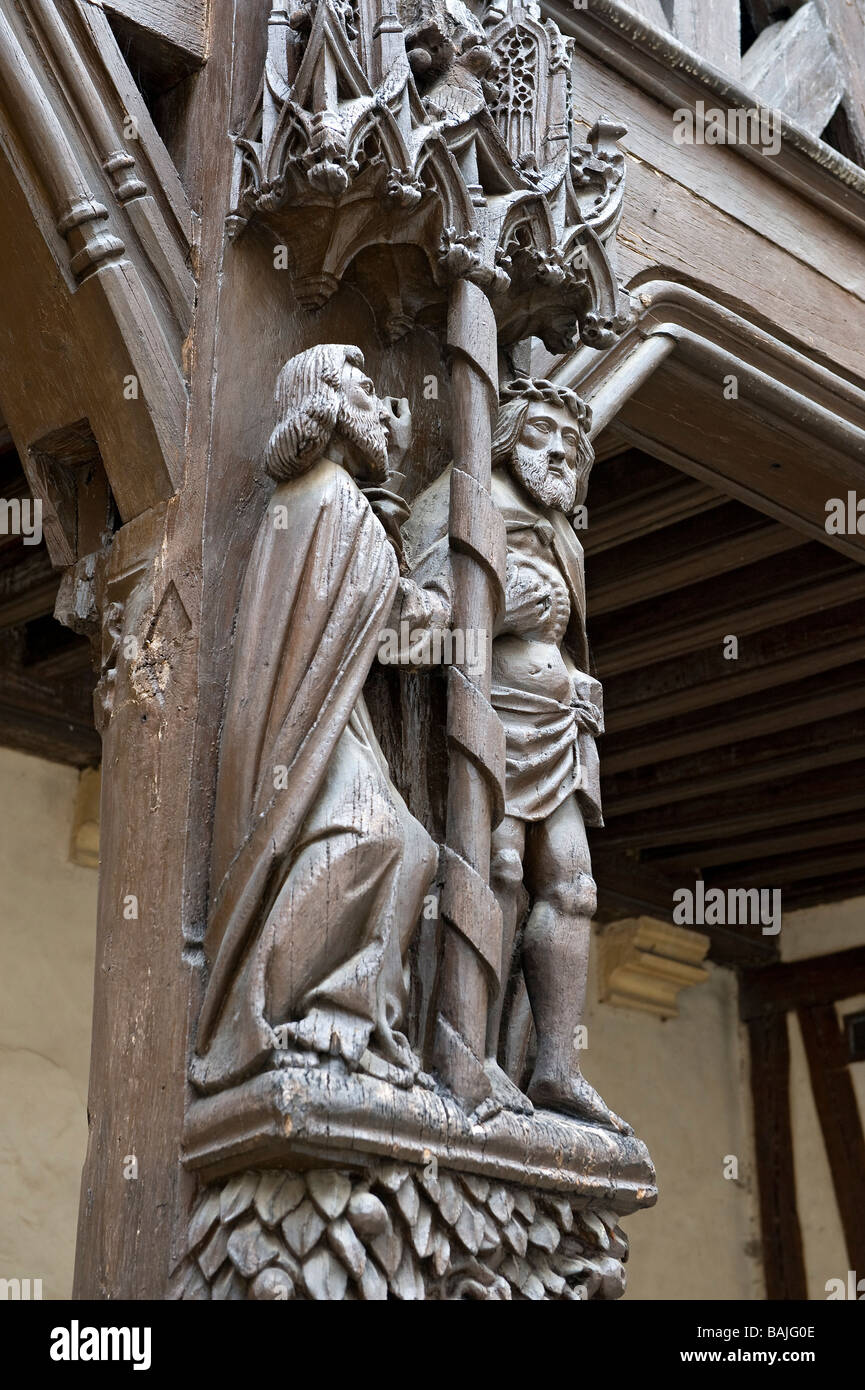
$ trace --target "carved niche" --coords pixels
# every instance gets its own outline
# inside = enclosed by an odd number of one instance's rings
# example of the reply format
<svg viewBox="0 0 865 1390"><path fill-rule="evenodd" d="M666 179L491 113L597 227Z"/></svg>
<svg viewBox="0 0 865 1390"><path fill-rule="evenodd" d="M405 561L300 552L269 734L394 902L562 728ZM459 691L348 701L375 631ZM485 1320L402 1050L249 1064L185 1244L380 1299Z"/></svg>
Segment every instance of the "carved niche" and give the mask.
<svg viewBox="0 0 865 1390"><path fill-rule="evenodd" d="M246 569L221 736L205 952L208 973L190 1072L195 1092L184 1127L185 1166L200 1180L172 1293L179 1298L330 1299L576 1299L620 1296L628 1247L618 1219L655 1201L654 1174L645 1147L581 1076L579 1045L594 887L583 826L600 821L595 738L603 731L602 694L588 667L581 547L571 522L593 463L590 409L572 393L506 367L534 335L556 352L574 341L608 347L630 320L612 258L625 181L618 125L599 121L584 146L575 141L569 41L531 4L465 6L461 0L308 0L294 7L277 0L269 18L267 59L256 106L236 138L236 178L228 226L239 256L250 221L287 248L295 297L313 312L347 282L360 287L385 342L419 323L436 334L450 365L450 467L408 506L402 484L418 470L409 402L383 396L367 372L363 343L313 345L286 363L278 379L265 467L276 485ZM420 825L418 807L398 793L363 693L372 668L388 664L446 678L447 810L440 844ZM419 923L431 904L436 918L436 963L422 1030L409 1004Z"/></svg>

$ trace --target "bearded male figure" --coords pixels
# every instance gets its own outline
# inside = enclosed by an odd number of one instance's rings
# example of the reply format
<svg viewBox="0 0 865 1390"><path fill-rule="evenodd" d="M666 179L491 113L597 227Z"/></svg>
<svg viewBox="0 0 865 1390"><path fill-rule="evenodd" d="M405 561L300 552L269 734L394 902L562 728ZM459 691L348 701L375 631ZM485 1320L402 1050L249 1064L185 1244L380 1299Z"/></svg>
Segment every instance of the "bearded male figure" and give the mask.
<svg viewBox="0 0 865 1390"><path fill-rule="evenodd" d="M277 483L248 565L237 618L234 654L222 735L214 824L211 907L204 944L210 970L191 1075L205 1092L233 1085L266 1065L341 1065L410 1086L419 1067L403 1032L406 952L436 865L436 847L394 789L361 692L400 587L398 519L409 510L387 489L389 440L403 449L408 405L378 400L357 347L326 345L301 353L283 367L276 386L277 422L266 452L267 470Z"/></svg>
<svg viewBox="0 0 865 1390"><path fill-rule="evenodd" d="M602 732L601 687L588 673L583 555L569 517L584 500L594 455L588 437L590 410L572 391L521 377L504 390L492 447L492 496L505 521L507 536L506 609L493 635L491 700L506 732L506 816L492 834L491 884L503 914L501 981L507 982L526 888L532 903L521 946L521 964L537 1035L537 1055L527 1094L534 1104L622 1130L629 1130L581 1075L576 1034L584 1011L591 919L597 906L585 825L602 825L596 736ZM423 603L407 591L403 616L410 622L449 626L452 589L448 543L449 469L416 503L404 533L413 578L423 587ZM521 1097L498 1063L504 984L489 1006L486 1070L500 1103L519 1110Z"/></svg>

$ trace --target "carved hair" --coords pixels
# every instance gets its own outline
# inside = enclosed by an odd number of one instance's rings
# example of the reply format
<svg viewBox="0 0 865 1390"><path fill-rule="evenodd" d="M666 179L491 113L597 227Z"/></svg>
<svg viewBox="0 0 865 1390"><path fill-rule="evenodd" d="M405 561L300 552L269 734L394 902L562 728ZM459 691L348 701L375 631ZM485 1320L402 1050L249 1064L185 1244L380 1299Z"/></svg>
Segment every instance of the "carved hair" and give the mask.
<svg viewBox="0 0 865 1390"><path fill-rule="evenodd" d="M492 467L510 462L521 433L530 404L541 402L567 410L579 427L578 469L587 471L594 461L594 451L588 437L592 418L591 408L573 391L565 387L557 387L548 380L519 377L501 389L500 409L492 440Z"/></svg>
<svg viewBox="0 0 865 1390"><path fill-rule="evenodd" d="M325 454L337 424L342 398L342 375L345 364L364 368L363 353L353 345L326 344L299 353L284 365L278 376L274 396L277 412L277 422L266 449L265 462L268 474L278 481L286 481L303 472Z"/></svg>

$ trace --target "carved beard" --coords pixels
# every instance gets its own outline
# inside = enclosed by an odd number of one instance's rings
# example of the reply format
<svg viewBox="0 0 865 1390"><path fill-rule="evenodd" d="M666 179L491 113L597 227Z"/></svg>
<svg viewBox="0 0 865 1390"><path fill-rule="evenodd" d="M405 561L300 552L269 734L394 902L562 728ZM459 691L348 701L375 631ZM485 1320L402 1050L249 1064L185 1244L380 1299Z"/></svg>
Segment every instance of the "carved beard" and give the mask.
<svg viewBox="0 0 865 1390"><path fill-rule="evenodd" d="M570 515L577 504L585 495L587 477L579 478L571 469L566 477L551 474L548 450L537 451L518 444L514 448L511 465L514 475L532 499L544 506Z"/></svg>
<svg viewBox="0 0 865 1390"><path fill-rule="evenodd" d="M343 398L340 406L335 430L355 449L363 474L377 480L385 480L388 472L388 436L385 427L380 424L374 415L359 411L348 405Z"/></svg>

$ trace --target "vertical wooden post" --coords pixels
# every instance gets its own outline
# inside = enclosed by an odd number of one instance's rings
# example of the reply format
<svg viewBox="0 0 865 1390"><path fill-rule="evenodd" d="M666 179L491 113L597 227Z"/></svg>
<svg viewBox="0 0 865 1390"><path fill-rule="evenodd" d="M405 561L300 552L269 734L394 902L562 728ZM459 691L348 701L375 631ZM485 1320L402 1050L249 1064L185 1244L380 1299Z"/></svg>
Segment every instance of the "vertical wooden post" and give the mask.
<svg viewBox="0 0 865 1390"><path fill-rule="evenodd" d="M798 1015L807 1057L814 1099L820 1123L851 1269L865 1270L865 1201L862 1196L865 1185L865 1137L856 1097L847 1063L845 1040L832 1003L799 1007Z"/></svg>
<svg viewBox="0 0 865 1390"><path fill-rule="evenodd" d="M783 1012L769 1012L749 1019L750 1065L766 1293L768 1300L806 1300L807 1288L802 1239L797 1207L790 1102L790 1059L786 1017Z"/></svg>

